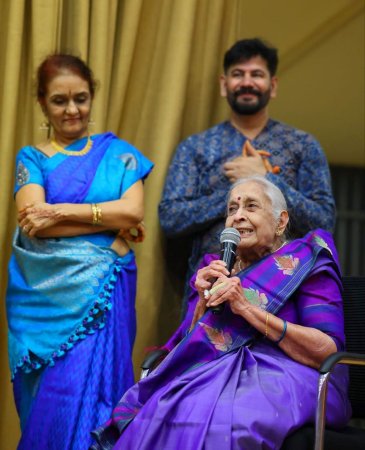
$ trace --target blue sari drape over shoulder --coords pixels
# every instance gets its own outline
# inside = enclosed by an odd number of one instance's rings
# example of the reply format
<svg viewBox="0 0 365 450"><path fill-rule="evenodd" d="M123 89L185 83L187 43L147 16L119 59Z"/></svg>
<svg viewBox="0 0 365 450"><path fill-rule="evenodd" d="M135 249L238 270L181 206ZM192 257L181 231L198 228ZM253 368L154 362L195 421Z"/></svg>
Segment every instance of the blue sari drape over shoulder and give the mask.
<svg viewBox="0 0 365 450"><path fill-rule="evenodd" d="M88 447L89 432L103 417L107 418L119 397L133 382L131 354L136 332L135 313L136 266L133 251L121 257L110 247L115 237L112 232L77 237L47 239L29 238L17 229L14 236L13 251L9 265L9 278L7 294L7 311L9 327L9 355L17 407L20 416L23 432L19 448L56 449L80 449ZM47 203L95 203L119 199L136 181L146 178L153 165L133 147L110 133L93 136L93 149L83 157L59 154L49 158L33 147L25 147L18 153L15 193L25 184L35 183L44 186ZM76 151L84 146L83 138L68 148Z"/></svg>

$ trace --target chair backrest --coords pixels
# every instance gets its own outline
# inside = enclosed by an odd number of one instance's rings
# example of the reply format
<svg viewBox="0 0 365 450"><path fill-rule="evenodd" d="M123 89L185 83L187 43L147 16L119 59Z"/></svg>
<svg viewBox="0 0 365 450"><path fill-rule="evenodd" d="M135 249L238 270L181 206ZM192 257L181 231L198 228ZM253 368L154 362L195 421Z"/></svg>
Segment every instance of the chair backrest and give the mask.
<svg viewBox="0 0 365 450"><path fill-rule="evenodd" d="M346 351L365 354L365 277L355 276L347 276L343 278L344 294L343 292L345 325L346 345ZM353 411L353 417L360 418L365 418L365 367L354 366L350 366L350 384L349 395Z"/></svg>

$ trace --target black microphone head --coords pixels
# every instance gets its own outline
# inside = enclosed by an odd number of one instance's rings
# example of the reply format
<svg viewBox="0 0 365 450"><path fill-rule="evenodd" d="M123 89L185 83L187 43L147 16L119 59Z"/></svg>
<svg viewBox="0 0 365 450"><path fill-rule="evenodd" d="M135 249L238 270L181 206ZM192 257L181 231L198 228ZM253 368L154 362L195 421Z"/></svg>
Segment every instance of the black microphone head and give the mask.
<svg viewBox="0 0 365 450"><path fill-rule="evenodd" d="M227 271L231 272L235 262L236 256L236 249L241 239L240 234L236 229L232 227L228 227L223 230L220 236L221 250L221 259L226 263ZM221 314L224 308L224 304L221 304L212 308L211 308L214 314Z"/></svg>
<svg viewBox="0 0 365 450"><path fill-rule="evenodd" d="M222 244L226 242L230 242L236 245L236 247L239 243L241 239L240 234L235 228L231 227L226 227L222 232L220 236L220 243Z"/></svg>

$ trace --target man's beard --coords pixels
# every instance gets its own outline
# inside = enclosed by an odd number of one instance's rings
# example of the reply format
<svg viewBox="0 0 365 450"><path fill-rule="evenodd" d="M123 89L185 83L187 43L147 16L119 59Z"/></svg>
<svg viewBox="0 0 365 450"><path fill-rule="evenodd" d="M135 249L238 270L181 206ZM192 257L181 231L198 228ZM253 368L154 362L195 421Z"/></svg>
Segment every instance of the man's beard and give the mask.
<svg viewBox="0 0 365 450"><path fill-rule="evenodd" d="M266 91L262 93L258 91L251 88L241 88L239 91L227 93L227 100L230 106L235 113L239 115L252 115L262 110L269 102L271 94L271 90L270 88ZM241 102L237 101L237 97L245 93L250 94L256 95L257 101L253 103L249 102Z"/></svg>

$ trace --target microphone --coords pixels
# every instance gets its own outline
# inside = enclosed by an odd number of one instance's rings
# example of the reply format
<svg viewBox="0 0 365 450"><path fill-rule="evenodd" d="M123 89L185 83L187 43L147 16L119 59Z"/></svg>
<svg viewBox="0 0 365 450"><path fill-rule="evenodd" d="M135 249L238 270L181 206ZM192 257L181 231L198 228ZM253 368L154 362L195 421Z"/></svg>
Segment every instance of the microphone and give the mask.
<svg viewBox="0 0 365 450"><path fill-rule="evenodd" d="M228 227L223 230L220 237L221 248L220 259L226 263L226 267L229 272L231 272L233 268L235 262L237 245L238 245L241 239L240 234L235 228ZM221 304L210 308L214 314L221 314L224 308L224 304Z"/></svg>

